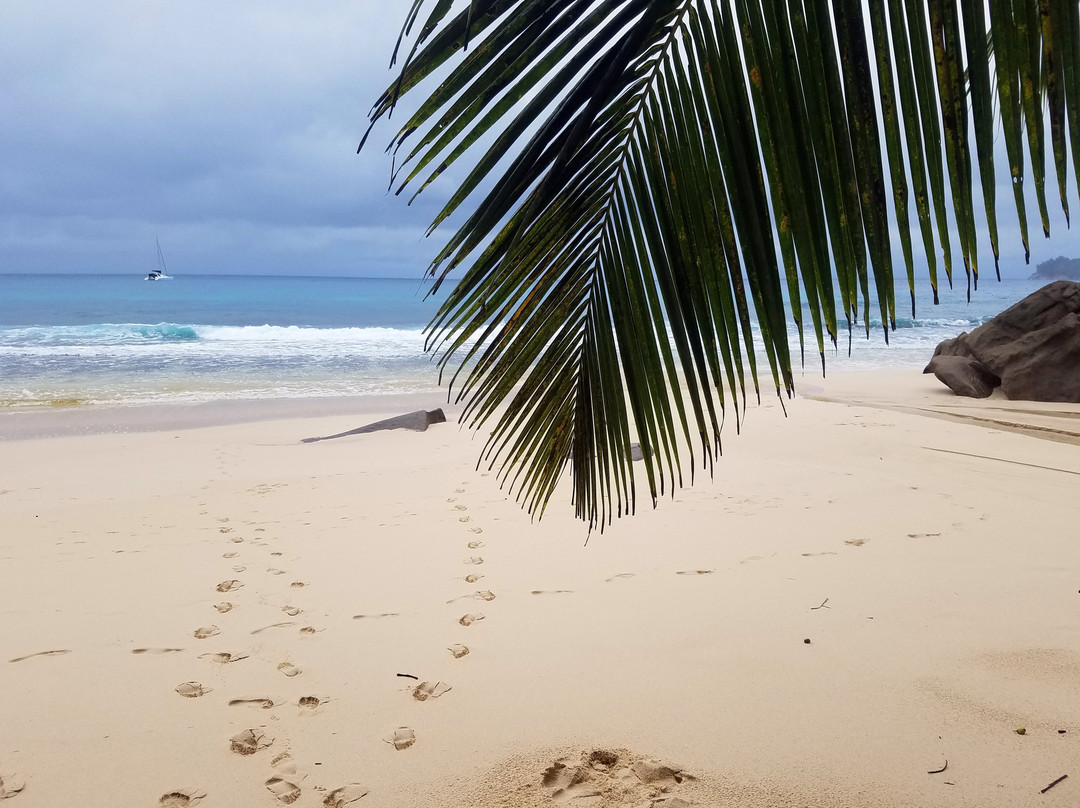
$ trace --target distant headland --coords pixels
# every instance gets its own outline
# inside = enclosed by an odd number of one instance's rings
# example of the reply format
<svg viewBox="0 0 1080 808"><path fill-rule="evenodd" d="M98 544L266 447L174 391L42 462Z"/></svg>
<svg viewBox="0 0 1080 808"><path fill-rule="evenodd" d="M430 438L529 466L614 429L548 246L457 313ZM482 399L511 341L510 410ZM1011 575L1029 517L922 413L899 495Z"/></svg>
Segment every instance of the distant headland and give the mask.
<svg viewBox="0 0 1080 808"><path fill-rule="evenodd" d="M1035 273L1029 277L1033 280L1071 280L1080 281L1080 259L1071 259L1060 256L1038 264Z"/></svg>

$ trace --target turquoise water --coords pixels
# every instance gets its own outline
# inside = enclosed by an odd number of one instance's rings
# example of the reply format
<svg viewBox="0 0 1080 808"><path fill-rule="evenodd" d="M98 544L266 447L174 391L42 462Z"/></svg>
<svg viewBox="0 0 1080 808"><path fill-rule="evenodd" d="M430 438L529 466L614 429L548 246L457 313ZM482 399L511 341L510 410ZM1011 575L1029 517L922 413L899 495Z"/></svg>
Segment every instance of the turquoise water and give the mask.
<svg viewBox="0 0 1080 808"><path fill-rule="evenodd" d="M415 280L301 277L183 276L148 283L141 276L43 275L0 275L0 410L82 403L125 405L243 399L304 398L429 391L437 389L437 367L423 352L423 327L435 313L437 301L424 299L424 288ZM942 305L932 306L928 288L920 288L917 318L910 318L906 286L898 294L897 329L886 346L879 322L873 319L869 341L858 328L848 357L846 334L837 350L826 350L828 371L923 367L939 341L975 327L1039 286L1031 281L984 282L968 305L963 289L942 292ZM820 372L813 339L808 337L807 373ZM797 361L798 343L791 329L793 350Z"/></svg>
<svg viewBox="0 0 1080 808"><path fill-rule="evenodd" d="M160 323L241 326L267 325L330 328L358 326L419 329L430 319L436 304L431 300L424 302L424 288L415 280L261 276L182 276L150 283L141 276L103 275L0 275L0 327L27 326L82 326L109 323Z"/></svg>
<svg viewBox="0 0 1080 808"><path fill-rule="evenodd" d="M0 275L0 408L82 403L119 404L358 395L423 391L437 388L434 365L423 353L422 329L437 305L425 299L417 281L389 279L192 276L149 282L140 277Z"/></svg>

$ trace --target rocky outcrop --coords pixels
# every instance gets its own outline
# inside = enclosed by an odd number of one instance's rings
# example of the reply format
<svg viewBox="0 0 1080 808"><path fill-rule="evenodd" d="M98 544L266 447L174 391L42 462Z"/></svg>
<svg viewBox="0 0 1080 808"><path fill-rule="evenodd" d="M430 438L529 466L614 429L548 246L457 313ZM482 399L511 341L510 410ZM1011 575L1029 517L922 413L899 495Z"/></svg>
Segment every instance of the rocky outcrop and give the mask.
<svg viewBox="0 0 1080 808"><path fill-rule="evenodd" d="M998 385L993 380L999 380L1002 392L1010 399L1043 401L1080 402L1080 282L1056 281L1033 293L985 324L939 344L931 361L924 372L932 373L959 395L984 397Z"/></svg>
<svg viewBox="0 0 1080 808"><path fill-rule="evenodd" d="M977 398L988 398L1001 383L1001 379L980 362L972 357L953 355L941 355L933 357L924 372L932 372L941 381L958 395Z"/></svg>

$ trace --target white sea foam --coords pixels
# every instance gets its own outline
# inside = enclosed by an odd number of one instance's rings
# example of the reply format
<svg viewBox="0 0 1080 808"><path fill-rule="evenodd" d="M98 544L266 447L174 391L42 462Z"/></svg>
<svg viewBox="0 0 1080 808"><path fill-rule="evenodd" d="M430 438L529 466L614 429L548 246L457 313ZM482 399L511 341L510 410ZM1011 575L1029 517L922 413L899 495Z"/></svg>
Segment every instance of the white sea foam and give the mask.
<svg viewBox="0 0 1080 808"><path fill-rule="evenodd" d="M262 342L306 344L321 343L399 345L413 345L424 340L421 329L403 329L379 327L323 328L295 326L227 326L163 323L153 324L131 323L103 323L77 326L40 326L0 328L0 345L23 347L29 345L99 345L191 342Z"/></svg>
<svg viewBox="0 0 1080 808"><path fill-rule="evenodd" d="M386 345L406 345L412 347L423 342L423 332L418 329L401 329L377 327L333 328L317 328L297 326L201 326L192 326L198 339L213 342L262 342L308 344L319 343Z"/></svg>
<svg viewBox="0 0 1080 808"><path fill-rule="evenodd" d="M73 357L142 361L183 357L208 359L216 356L226 365L245 360L279 360L309 356L316 360L348 357L379 361L397 361L415 358L423 354L424 336L420 329L368 328L308 328L296 326L209 326L160 323L155 325L139 324L103 324L90 326L0 329L0 356L54 358Z"/></svg>
<svg viewBox="0 0 1080 808"><path fill-rule="evenodd" d="M141 284L133 298L131 289L111 286L93 299L100 280L68 298L69 311L56 314L47 306L26 315L17 307L8 322L46 322L64 317L67 324L0 327L0 408L52 405L74 401L115 404L344 396L436 389L438 368L425 353L420 311L405 315L400 293L377 283L292 280L272 296L260 295L278 284L216 279L197 287L182 305L171 296L147 298ZM847 324L841 320L836 347L826 339L824 351L827 372L887 368L922 369L939 341L973 329L1031 289L1015 284L989 285L968 303L960 291L943 296L941 307L930 306L924 289L916 318L898 291L896 326L886 343L877 307L859 308L871 323L869 339L862 321L852 326L850 357ZM819 374L821 367L810 317L804 312L805 376ZM103 322L85 325L84 308L102 312L102 319L161 316L165 322ZM386 293L375 299L350 298L335 309L335 297L325 295L328 282L342 296L369 289ZM799 339L792 323L787 332L797 376L800 358ZM272 313L293 325L255 324ZM758 352L759 374L768 374L768 364ZM42 288L41 300L51 300L52 291ZM760 333L754 325L754 344L761 346ZM227 325L231 317L245 324Z"/></svg>
<svg viewBox="0 0 1080 808"><path fill-rule="evenodd" d="M0 362L5 371L0 381L0 401L7 407L50 405L58 400L116 404L144 404L160 401L197 402L227 399L296 398L362 395L435 389L435 369L423 351L424 338L421 330L378 327L319 328L296 326L217 326L193 324L104 323L91 325L0 329Z"/></svg>

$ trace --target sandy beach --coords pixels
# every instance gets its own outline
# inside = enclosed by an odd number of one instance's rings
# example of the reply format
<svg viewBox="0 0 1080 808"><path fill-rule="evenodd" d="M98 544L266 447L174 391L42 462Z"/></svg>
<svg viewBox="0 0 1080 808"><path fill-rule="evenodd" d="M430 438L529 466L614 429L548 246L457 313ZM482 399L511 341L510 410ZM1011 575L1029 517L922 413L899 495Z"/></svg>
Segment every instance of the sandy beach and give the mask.
<svg viewBox="0 0 1080 808"><path fill-rule="evenodd" d="M541 522L533 522L476 460L484 441L450 422L418 432L382 432L308 444L299 441L443 403L437 396L340 402L327 410L295 407L10 413L0 416L0 700L0 794L13 808L309 806L491 808L549 806L865 806L1075 806L1080 804L1080 406L956 398L931 376L891 372L802 377L797 401L750 406L740 436L730 424L713 478L698 470L696 484L592 535L573 518L566 485Z"/></svg>

